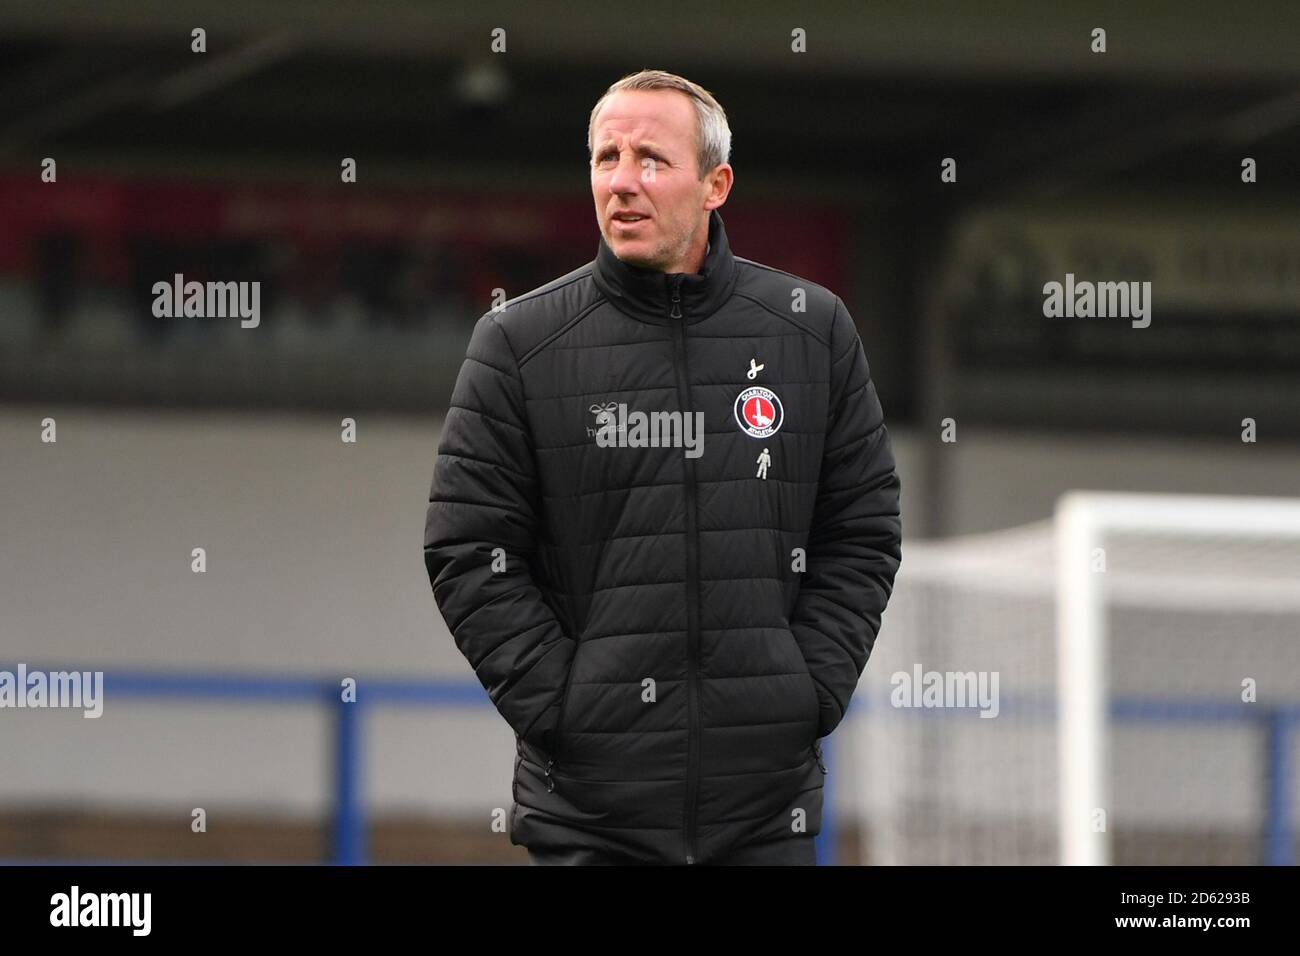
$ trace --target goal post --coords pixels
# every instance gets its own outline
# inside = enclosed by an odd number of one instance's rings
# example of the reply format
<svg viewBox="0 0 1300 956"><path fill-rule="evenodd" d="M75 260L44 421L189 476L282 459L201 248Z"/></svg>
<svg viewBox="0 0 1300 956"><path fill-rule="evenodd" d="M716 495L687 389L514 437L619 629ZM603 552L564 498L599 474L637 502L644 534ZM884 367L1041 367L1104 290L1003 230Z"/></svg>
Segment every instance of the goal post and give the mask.
<svg viewBox="0 0 1300 956"><path fill-rule="evenodd" d="M836 744L840 822L856 831L857 862L874 864L984 865L1003 864L1237 865L1291 862L1295 859L1300 758L1300 499L1072 491L1061 497L1051 517L1025 525L942 539L905 541L903 560L881 630Z"/></svg>
<svg viewBox="0 0 1300 956"><path fill-rule="evenodd" d="M1106 812L1110 808L1108 734L1109 713L1105 555L1107 536L1119 532L1249 539L1292 537L1300 544L1300 500L1284 498L1122 493L1073 491L1061 497L1056 508L1057 548L1057 614L1059 801L1060 807L1059 831L1061 862L1068 865L1105 865L1113 861ZM1274 740L1269 747L1284 754L1287 748ZM1277 786L1276 777L1284 775L1275 770L1269 786ZM1272 808L1286 817L1288 806ZM1270 857L1274 854L1275 837L1270 840ZM1282 831L1291 829L1284 821Z"/></svg>

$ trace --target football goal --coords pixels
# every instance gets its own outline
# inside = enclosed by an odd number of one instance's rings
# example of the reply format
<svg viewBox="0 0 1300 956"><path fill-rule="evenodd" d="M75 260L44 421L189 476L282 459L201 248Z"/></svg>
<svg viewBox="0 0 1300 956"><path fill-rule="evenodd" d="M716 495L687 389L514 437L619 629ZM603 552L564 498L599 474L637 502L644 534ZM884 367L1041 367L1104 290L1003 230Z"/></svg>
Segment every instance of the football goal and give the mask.
<svg viewBox="0 0 1300 956"><path fill-rule="evenodd" d="M1253 864L1294 862L1300 758L1300 499L1073 492L1060 499L1054 519L994 533L906 544L895 592L837 748L846 779L839 780L843 821L857 823L859 862L881 864Z"/></svg>

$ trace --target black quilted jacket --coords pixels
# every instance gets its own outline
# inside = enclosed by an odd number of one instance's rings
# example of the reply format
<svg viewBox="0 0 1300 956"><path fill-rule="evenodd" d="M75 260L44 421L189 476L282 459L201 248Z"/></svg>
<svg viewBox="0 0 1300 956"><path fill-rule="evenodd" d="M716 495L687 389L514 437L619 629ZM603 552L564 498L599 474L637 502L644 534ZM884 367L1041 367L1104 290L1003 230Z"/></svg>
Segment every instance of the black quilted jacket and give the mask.
<svg viewBox="0 0 1300 956"><path fill-rule="evenodd" d="M840 299L822 286L733 255L717 210L710 217L710 248L701 274L664 274L626 265L601 240L596 260L483 316L476 324L443 426L427 512L424 557L437 604L459 647L518 740L509 838L532 848L589 846L648 863L708 863L745 844L818 832L821 821L823 767L817 742L839 724L872 648L900 561L899 480L881 408L854 322ZM639 439L636 412L702 412L702 454L665 444L684 433L661 428L654 444Z"/></svg>

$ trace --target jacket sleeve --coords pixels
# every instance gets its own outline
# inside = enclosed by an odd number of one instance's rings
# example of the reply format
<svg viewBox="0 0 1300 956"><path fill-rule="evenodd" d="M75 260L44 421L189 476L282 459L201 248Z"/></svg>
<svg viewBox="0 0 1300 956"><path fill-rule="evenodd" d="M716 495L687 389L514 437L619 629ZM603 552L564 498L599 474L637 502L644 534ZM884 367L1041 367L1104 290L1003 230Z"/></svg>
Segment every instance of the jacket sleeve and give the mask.
<svg viewBox="0 0 1300 956"><path fill-rule="evenodd" d="M539 488L536 464L517 361L496 315L489 312L476 323L443 423L426 514L424 558L434 598L459 650L464 654L500 714L520 737L550 753L559 700L575 647L529 573L539 522Z"/></svg>
<svg viewBox="0 0 1300 956"><path fill-rule="evenodd" d="M808 541L806 566L791 619L791 629L809 667L820 703L819 738L830 734L841 721L872 650L901 560L900 484L883 414L856 326L841 300L837 296L831 336L830 408L813 518Z"/></svg>

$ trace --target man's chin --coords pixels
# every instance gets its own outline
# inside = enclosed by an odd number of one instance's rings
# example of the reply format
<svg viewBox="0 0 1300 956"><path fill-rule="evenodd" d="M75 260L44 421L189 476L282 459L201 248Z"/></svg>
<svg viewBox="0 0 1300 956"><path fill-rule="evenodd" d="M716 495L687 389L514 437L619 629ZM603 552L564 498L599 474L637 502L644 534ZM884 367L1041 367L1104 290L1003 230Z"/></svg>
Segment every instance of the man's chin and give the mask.
<svg viewBox="0 0 1300 956"><path fill-rule="evenodd" d="M647 253L640 243L616 240L612 242L606 241L617 258L626 264L646 269L656 270L660 268L660 260L651 253Z"/></svg>

